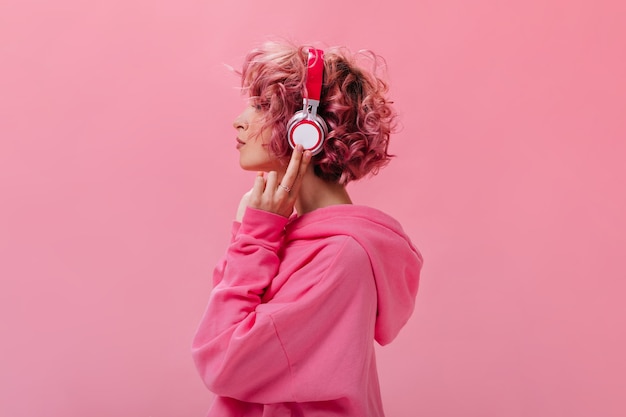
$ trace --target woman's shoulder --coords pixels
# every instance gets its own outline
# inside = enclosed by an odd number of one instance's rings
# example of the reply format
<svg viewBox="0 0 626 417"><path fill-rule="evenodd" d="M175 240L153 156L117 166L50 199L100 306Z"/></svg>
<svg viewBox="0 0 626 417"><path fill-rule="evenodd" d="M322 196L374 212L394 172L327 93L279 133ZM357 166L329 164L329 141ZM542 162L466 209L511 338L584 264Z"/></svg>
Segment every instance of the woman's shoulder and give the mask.
<svg viewBox="0 0 626 417"><path fill-rule="evenodd" d="M402 226L395 218L380 210L369 206L348 204L334 205L318 209L300 216L294 216L290 219L285 228L286 234L288 240L327 238L336 235L346 235L356 237L364 235L392 234L402 238L406 238Z"/></svg>

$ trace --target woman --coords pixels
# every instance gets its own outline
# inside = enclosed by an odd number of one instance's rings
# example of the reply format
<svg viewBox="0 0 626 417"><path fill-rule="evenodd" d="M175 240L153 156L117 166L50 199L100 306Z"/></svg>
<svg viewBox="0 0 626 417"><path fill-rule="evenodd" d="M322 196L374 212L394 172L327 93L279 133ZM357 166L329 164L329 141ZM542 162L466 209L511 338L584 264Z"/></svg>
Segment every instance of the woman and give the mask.
<svg viewBox="0 0 626 417"><path fill-rule="evenodd" d="M216 266L208 305L193 341L193 359L207 387L217 395L208 416L384 416L375 361L374 340L383 345L392 341L412 314L423 258L395 220L376 209L352 204L345 185L369 174L374 174L389 161L388 142L396 115L386 97L387 85L373 73L357 65L356 58L344 49L319 50L278 43L267 43L247 54L241 74L242 86L251 104L234 120L241 168L259 172L251 190L243 196L233 225L231 242L222 261Z"/></svg>

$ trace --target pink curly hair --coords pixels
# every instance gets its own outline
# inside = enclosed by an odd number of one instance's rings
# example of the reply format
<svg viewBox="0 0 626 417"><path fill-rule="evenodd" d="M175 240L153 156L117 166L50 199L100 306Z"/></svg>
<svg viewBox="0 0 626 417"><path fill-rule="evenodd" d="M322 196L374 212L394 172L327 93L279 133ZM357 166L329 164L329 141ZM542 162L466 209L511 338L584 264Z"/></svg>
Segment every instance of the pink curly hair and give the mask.
<svg viewBox="0 0 626 417"><path fill-rule="evenodd" d="M377 66L384 62L380 57L370 52L351 53L344 48L330 48L325 51L323 84L318 114L326 120L330 131L324 143L322 152L314 157L313 162L316 175L327 181L343 184L359 179L368 174L374 175L393 158L388 152L390 134L394 131L396 114L386 96L389 87L376 73ZM245 58L241 75L242 91L249 96L255 106L259 106L264 110L263 129L270 126L272 132L269 148L280 159L286 159L293 152L287 142L287 123L294 113L302 108L302 99L306 89L305 80L308 47L300 47L287 43L268 42L249 52ZM358 65L357 59L366 57L372 61L373 69L369 71Z"/></svg>

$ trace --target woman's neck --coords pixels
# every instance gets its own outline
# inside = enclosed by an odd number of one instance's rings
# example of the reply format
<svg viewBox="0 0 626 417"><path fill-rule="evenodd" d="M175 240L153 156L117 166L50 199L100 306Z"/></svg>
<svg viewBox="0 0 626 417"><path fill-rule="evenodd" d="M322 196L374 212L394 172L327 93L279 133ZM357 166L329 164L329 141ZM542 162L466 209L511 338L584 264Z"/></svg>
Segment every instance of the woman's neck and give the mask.
<svg viewBox="0 0 626 417"><path fill-rule="evenodd" d="M315 175L312 165L309 168L305 174L301 186L295 205L298 215L303 215L319 208L340 204L353 204L344 185L328 182Z"/></svg>

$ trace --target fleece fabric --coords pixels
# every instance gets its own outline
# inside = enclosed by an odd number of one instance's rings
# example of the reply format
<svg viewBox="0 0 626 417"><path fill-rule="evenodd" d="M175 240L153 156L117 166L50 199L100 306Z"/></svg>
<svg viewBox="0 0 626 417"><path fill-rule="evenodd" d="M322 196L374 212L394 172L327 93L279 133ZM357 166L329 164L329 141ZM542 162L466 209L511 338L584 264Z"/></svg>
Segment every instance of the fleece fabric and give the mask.
<svg viewBox="0 0 626 417"><path fill-rule="evenodd" d="M234 222L231 242L224 257L215 268L209 301L192 343L192 356L204 383L216 396L208 415L212 417L244 416L248 417L291 416L318 417L384 417L375 359L374 340L384 346L393 340L413 313L423 258L396 220L376 209L355 205L334 205L288 219L265 211L247 208L241 223Z"/></svg>

